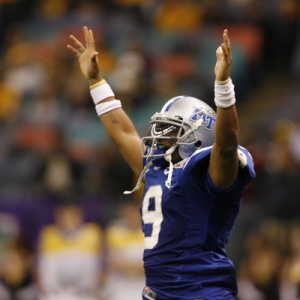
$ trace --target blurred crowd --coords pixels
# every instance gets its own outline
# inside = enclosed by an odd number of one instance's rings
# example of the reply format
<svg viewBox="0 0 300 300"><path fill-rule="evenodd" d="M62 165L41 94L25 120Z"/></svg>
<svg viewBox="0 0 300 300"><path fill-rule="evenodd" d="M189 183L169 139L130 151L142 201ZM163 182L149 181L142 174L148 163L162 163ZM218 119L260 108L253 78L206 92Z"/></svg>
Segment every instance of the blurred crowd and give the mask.
<svg viewBox="0 0 300 300"><path fill-rule="evenodd" d="M220 43L223 29L228 28L232 44L233 59L232 72L241 124L241 131L248 134L240 137L242 146L247 147L254 158L257 176L246 192L242 209L228 247L228 254L237 267L239 287L239 300L300 300L300 108L298 102L300 63L300 40L299 36L300 0L98 0L0 0L0 264L0 300L62 299L67 300L106 300L139 298L143 285L142 258L143 240L139 225L138 208L141 195L124 196L123 191L132 189L137 180L108 139L96 114L87 83L82 76L76 60L66 49L70 33L82 40L82 26L93 28L102 72L142 135L146 132L151 115L158 111L165 101L177 95L188 94L201 99L214 107L213 92L215 52ZM266 104L273 101L274 94L260 93L275 77L277 87L288 85L287 92L274 102L279 103L277 114ZM243 110L243 105L252 103L260 108L260 115L252 118L256 123L243 128L242 118L253 111Z"/></svg>

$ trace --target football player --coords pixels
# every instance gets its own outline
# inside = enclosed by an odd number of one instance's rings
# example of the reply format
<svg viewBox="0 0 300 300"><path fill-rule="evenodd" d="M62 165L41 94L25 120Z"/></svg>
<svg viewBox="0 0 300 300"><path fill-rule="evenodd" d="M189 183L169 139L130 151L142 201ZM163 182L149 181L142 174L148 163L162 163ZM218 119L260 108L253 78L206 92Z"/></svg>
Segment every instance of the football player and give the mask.
<svg viewBox="0 0 300 300"><path fill-rule="evenodd" d="M255 175L252 158L246 149L238 145L238 118L235 103L234 86L230 77L231 53L228 31L223 31L223 41L216 51L216 62L214 70L216 79L214 84L216 111L199 99L188 96L177 96L166 102L160 111L152 116L148 133L145 137L141 138L130 119L122 108L121 102L115 98L112 90L101 74L92 30L84 26L85 45L71 35L73 46L67 45L68 49L77 56L83 74L90 84L91 94L98 114L109 136L133 171L139 177L136 187L130 193L138 189L144 180L144 193L140 211L144 236L144 266L146 281L142 294L143 300L234 300L237 293L235 269L226 254L225 247L241 205L241 198L247 185Z"/></svg>

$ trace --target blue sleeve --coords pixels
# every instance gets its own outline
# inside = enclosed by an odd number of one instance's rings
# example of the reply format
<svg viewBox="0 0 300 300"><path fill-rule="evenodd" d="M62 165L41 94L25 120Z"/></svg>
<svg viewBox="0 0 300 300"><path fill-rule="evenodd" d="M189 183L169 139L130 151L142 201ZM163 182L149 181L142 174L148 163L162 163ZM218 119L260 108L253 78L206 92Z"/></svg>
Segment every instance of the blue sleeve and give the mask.
<svg viewBox="0 0 300 300"><path fill-rule="evenodd" d="M234 193L237 197L238 197L242 195L247 185L256 175L254 168L254 164L253 159L251 155L248 151L248 150L240 146L238 147L239 163L239 168L238 175L235 181L232 186L227 189L223 190L216 187L212 181L207 171L207 180L211 189L212 190L214 194L222 194L223 196L227 193L230 199Z"/></svg>

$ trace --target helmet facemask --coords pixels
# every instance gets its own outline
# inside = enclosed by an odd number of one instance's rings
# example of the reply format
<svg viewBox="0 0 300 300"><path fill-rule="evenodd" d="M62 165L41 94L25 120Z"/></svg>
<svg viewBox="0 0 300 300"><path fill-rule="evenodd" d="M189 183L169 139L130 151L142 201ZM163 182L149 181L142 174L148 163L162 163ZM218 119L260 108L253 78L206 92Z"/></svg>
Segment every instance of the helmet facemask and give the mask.
<svg viewBox="0 0 300 300"><path fill-rule="evenodd" d="M198 142L197 138L193 132L194 130L189 123L183 121L180 116L176 116L170 117L166 111L162 113L157 113L153 115L150 122L150 126L146 136L142 138L143 150L143 157L146 158L165 157L173 153L178 146L183 146L188 147ZM166 140L169 143L166 146ZM149 147L146 149L143 147L145 146Z"/></svg>

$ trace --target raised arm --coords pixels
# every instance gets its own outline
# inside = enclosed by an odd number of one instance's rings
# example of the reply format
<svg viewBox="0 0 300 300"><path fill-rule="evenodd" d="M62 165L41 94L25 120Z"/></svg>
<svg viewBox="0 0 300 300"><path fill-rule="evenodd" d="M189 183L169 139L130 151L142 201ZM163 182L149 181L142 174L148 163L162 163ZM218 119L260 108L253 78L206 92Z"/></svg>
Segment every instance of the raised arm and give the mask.
<svg viewBox="0 0 300 300"><path fill-rule="evenodd" d="M238 170L238 155L237 151L238 143L238 118L235 104L235 100L233 86L230 77L231 55L230 42L227 29L223 31L223 42L216 52L217 61L215 67L215 74L216 78L215 87L215 102L217 107L215 140L210 158L209 173L214 184L221 189L227 189L233 184L237 176Z"/></svg>
<svg viewBox="0 0 300 300"><path fill-rule="evenodd" d="M67 47L78 59L81 70L85 78L89 81L94 102L97 108L97 112L103 124L108 135L124 158L136 175L139 175L143 168L142 161L141 139L132 122L122 108L120 102L116 100L109 86L105 82L101 74L93 34L93 32L86 27L83 27L83 31L85 40L85 46L77 39L72 34L70 37L75 46L67 45Z"/></svg>

